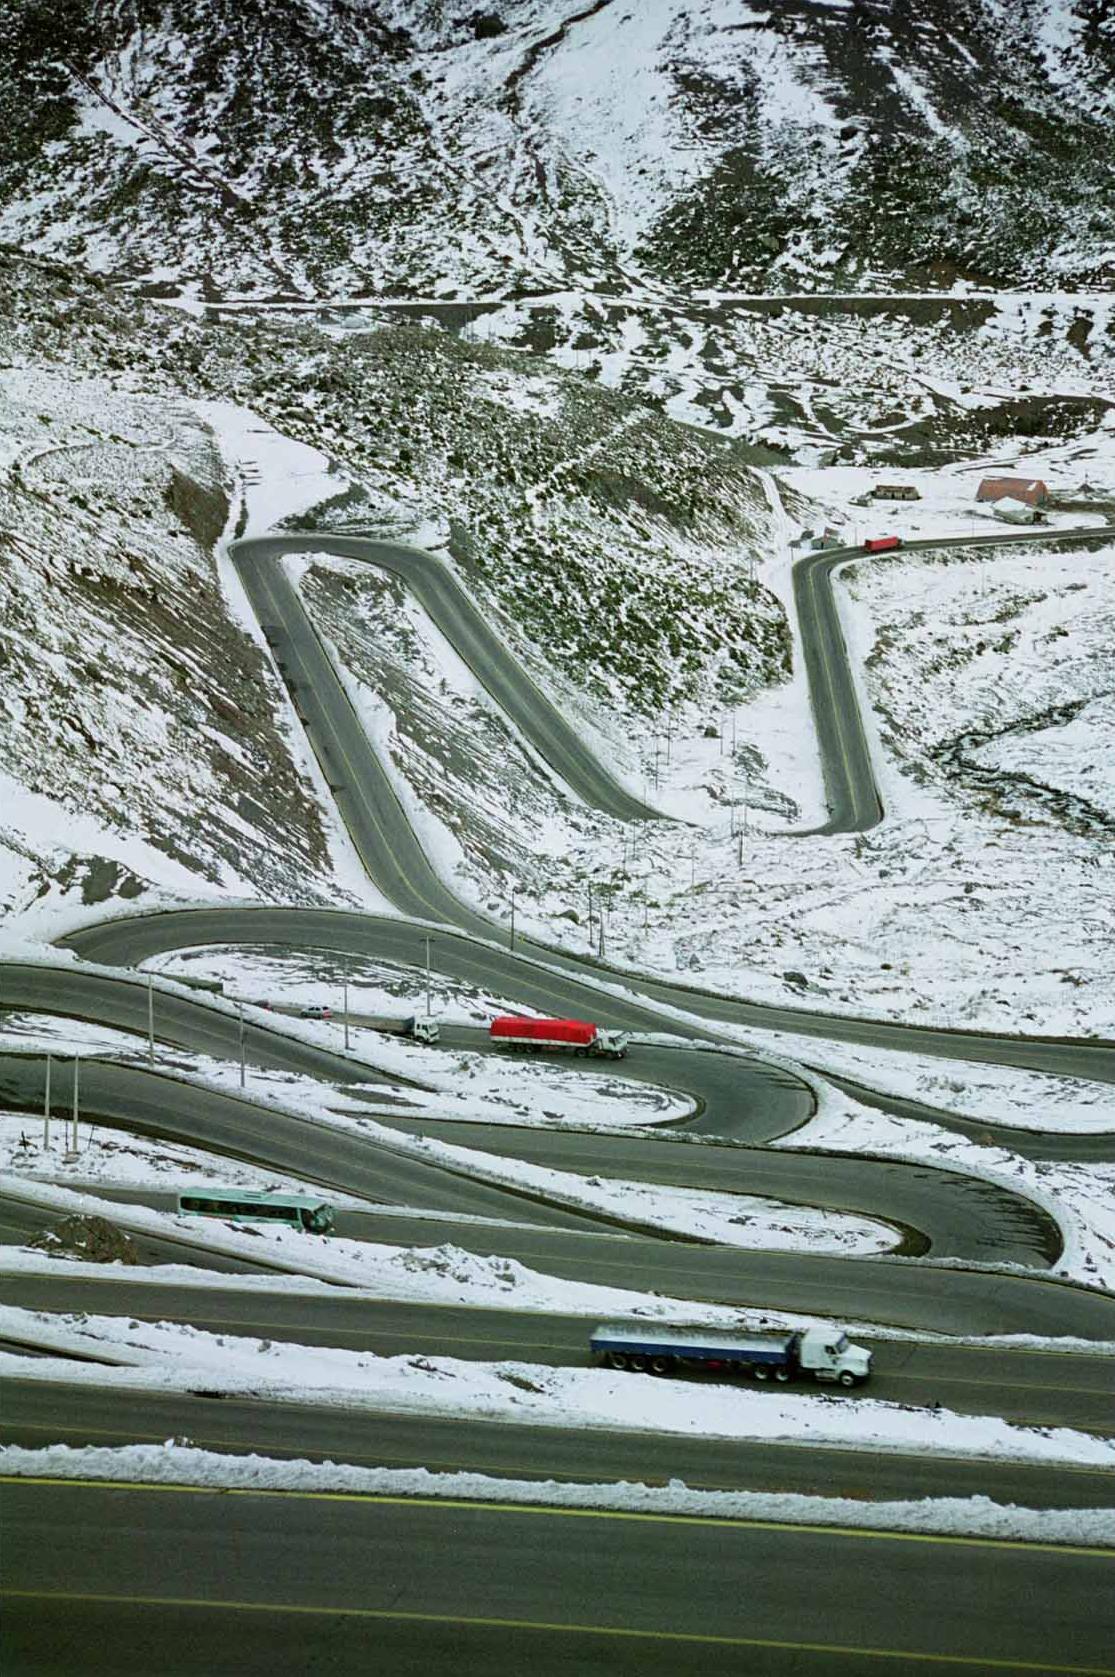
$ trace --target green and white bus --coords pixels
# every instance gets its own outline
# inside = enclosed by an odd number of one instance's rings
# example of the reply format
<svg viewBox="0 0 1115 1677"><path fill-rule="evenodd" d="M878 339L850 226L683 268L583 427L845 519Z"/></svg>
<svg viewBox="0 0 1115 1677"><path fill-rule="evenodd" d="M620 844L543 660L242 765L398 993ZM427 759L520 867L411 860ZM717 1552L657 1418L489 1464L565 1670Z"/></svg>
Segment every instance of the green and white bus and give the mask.
<svg viewBox="0 0 1115 1677"><path fill-rule="evenodd" d="M252 1222L282 1225L320 1234L330 1233L334 1226L334 1208L325 1201L307 1195L239 1190L225 1190L206 1187L178 1195L178 1210L180 1214L216 1218L229 1221Z"/></svg>

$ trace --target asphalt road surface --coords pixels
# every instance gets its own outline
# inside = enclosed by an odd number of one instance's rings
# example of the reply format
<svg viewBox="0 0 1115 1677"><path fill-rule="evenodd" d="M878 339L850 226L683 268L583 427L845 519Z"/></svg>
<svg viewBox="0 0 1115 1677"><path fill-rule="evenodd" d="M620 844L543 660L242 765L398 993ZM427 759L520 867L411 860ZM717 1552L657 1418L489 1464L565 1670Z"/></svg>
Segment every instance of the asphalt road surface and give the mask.
<svg viewBox="0 0 1115 1677"><path fill-rule="evenodd" d="M277 1655L289 1670L494 1673L529 1669L539 1676L617 1670L675 1674L705 1663L739 1674L800 1672L852 1677L885 1666L916 1677L961 1661L973 1670L1115 1673L1115 1556L1109 1551L648 1516L402 1500L9 1482L2 1486L5 1525L21 1533L7 1560L3 1653L8 1677L72 1676L109 1648L114 1674L273 1673Z"/></svg>
<svg viewBox="0 0 1115 1677"><path fill-rule="evenodd" d="M537 958L471 939L449 928L413 924L405 920L345 910L240 907L185 910L109 921L70 935L62 942L88 961L123 967L133 966L154 955L188 947L245 944L327 949L366 955L419 970L424 966L426 936L431 935L435 970L541 1011L596 1019L599 1024L638 1031L664 1031L715 1041L720 1023L975 1062L1005 1065L1115 1083L1115 1043L1099 1039L1060 1039L951 1030L832 1015L723 998L684 985L615 972L600 963L540 951ZM661 1009L681 1010L700 1019L681 1020Z"/></svg>
<svg viewBox="0 0 1115 1677"><path fill-rule="evenodd" d="M74 1447L164 1443L167 1438L186 1439L195 1447L220 1453L345 1462L364 1467L426 1468L433 1472L471 1471L499 1477L589 1483L624 1481L660 1485L678 1477L693 1489L783 1492L867 1500L985 1495L1004 1506L1067 1508L1111 1507L1115 1491L1112 1471L920 1454L891 1454L868 1450L573 1427L538 1426L500 1421L265 1403L232 1394L144 1393L48 1383L41 1379L4 1382L4 1440L30 1449L58 1441ZM683 1409L687 1391L681 1383L676 1398Z"/></svg>

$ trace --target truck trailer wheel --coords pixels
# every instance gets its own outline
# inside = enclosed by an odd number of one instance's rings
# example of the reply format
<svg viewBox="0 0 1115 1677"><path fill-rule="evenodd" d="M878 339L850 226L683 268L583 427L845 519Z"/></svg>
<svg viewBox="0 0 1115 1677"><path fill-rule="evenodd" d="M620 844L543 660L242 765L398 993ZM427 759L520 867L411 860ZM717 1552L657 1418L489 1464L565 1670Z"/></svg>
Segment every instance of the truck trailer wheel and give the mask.
<svg viewBox="0 0 1115 1677"><path fill-rule="evenodd" d="M791 1380L791 1375L789 1370L785 1368L779 1368L775 1370L774 1378L778 1383L787 1383Z"/></svg>
<svg viewBox="0 0 1115 1677"><path fill-rule="evenodd" d="M669 1356L655 1356L650 1359L649 1369L652 1374L658 1376L666 1376L673 1372L676 1360Z"/></svg>
<svg viewBox="0 0 1115 1677"><path fill-rule="evenodd" d="M605 1360L606 1366L612 1369L621 1371L626 1369L628 1365L628 1360L625 1354L617 1352L610 1352L606 1354Z"/></svg>
<svg viewBox="0 0 1115 1677"><path fill-rule="evenodd" d="M753 1376L756 1381L765 1382L769 1379L769 1371L767 1367L762 1365L756 1365L753 1369Z"/></svg>
<svg viewBox="0 0 1115 1677"><path fill-rule="evenodd" d="M639 1354L629 1356L628 1365L632 1371L640 1373L646 1372L648 1364L646 1356Z"/></svg>

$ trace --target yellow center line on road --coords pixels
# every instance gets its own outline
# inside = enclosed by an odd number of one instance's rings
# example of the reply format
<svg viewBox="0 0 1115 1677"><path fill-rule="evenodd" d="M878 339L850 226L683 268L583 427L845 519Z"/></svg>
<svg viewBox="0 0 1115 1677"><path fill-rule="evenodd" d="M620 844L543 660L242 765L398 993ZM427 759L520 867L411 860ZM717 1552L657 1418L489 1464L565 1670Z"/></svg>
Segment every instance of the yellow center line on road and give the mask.
<svg viewBox="0 0 1115 1677"><path fill-rule="evenodd" d="M497 1630L667 1643L682 1646L774 1650L816 1655L895 1661L1002 1672L1041 1673L1051 1677L1115 1677L1115 1667L1083 1666L855 1645L571 1622L559 1622L389 1609L171 1597L65 1592L3 1590L0 1594L12 1600L154 1607L356 1620L453 1627L458 1629Z"/></svg>
<svg viewBox="0 0 1115 1677"><path fill-rule="evenodd" d="M796 1535L802 1533L844 1540L999 1550L1098 1559L1115 1565L1115 1548L1053 1543L973 1535L897 1531L819 1523L737 1518L720 1515L618 1510L493 1501L464 1497L441 1497L370 1492L295 1490L71 1478L63 1476L0 1474L0 1484L32 1486L38 1489L105 1490L143 1494L207 1496L226 1498L282 1498L332 1504L343 1503L434 1511L463 1510L502 1516L673 1526L697 1526L730 1531L753 1530Z"/></svg>

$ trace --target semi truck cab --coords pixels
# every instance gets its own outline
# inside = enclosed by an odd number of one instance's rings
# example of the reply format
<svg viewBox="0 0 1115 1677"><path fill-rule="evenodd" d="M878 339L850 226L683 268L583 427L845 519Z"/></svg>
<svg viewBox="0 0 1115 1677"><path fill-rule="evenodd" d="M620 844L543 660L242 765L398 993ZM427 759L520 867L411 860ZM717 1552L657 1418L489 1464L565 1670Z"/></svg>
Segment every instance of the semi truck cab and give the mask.
<svg viewBox="0 0 1115 1677"><path fill-rule="evenodd" d="M802 1369L813 1373L817 1381L829 1381L847 1385L864 1381L869 1377L872 1359L870 1351L849 1341L845 1333L823 1328L811 1328L803 1331L799 1339L798 1359Z"/></svg>
<svg viewBox="0 0 1115 1677"><path fill-rule="evenodd" d="M625 1057L630 1040L629 1032L602 1029L597 1031L593 1052L604 1057L621 1058Z"/></svg>

